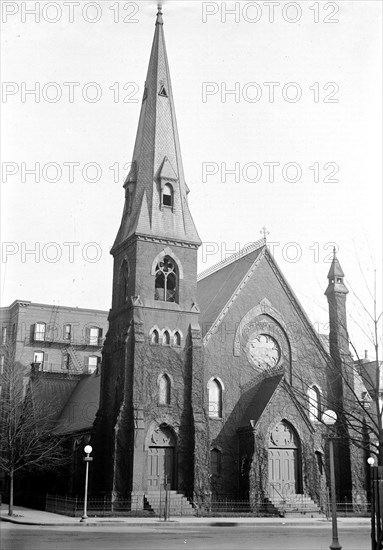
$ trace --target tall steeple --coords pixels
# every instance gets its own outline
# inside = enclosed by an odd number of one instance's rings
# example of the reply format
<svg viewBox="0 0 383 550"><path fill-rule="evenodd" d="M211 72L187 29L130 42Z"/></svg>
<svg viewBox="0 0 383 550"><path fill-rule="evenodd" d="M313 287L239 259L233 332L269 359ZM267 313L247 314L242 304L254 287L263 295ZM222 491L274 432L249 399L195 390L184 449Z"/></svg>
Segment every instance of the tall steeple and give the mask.
<svg viewBox="0 0 383 550"><path fill-rule="evenodd" d="M197 252L201 243L189 210L187 199L188 190L184 176L163 28L162 9L158 8L155 31L143 97L131 169L124 184L126 194L124 211L118 235L111 251L114 258L112 306L109 316L109 328L103 347L100 406L95 425L95 448L99 449L97 478L99 490L113 493L122 498L133 497L142 504L145 491L160 491L165 476L172 489L180 488L192 495L195 470L200 487L203 478L207 488L208 457L203 437L197 434L207 434L206 418L203 413L204 381L202 339L197 302Z"/></svg>
<svg viewBox="0 0 383 550"><path fill-rule="evenodd" d="M163 238L178 242L191 243L197 246L201 243L189 210L187 196L189 190L185 181L175 111L170 75L164 36L162 10L159 5L156 21L154 37L144 91L131 168L124 184L126 192L124 211L120 227L112 252L134 235Z"/></svg>

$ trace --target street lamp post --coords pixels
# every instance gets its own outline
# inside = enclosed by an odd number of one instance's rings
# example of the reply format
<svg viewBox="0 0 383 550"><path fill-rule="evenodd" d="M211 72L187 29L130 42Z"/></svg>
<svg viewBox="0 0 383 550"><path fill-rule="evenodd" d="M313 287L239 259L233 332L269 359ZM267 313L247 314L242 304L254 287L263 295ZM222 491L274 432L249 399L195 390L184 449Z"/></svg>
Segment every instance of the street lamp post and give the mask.
<svg viewBox="0 0 383 550"><path fill-rule="evenodd" d="M332 431L334 425L337 419L337 416L335 412L331 410L328 410L323 413L323 421L329 429L328 437L329 441L330 467L330 477L331 499L332 521L332 541L330 547L329 545L330 550L341 550L341 546L338 539L337 519L336 504L335 474L334 455L334 450L333 443L334 435Z"/></svg>
<svg viewBox="0 0 383 550"><path fill-rule="evenodd" d="M375 518L375 498L374 475L374 470L373 468L375 463L375 459L370 456L367 460L367 462L371 468L370 473L370 488L371 492L370 496L371 516L371 546L372 550L375 550L376 546L376 541Z"/></svg>
<svg viewBox="0 0 383 550"><path fill-rule="evenodd" d="M87 512L88 487L89 462L93 461L93 457L89 456L93 449L90 445L86 445L84 448L84 452L86 453L86 458L85 456L83 460L85 461L86 465L85 482L84 503L84 508L83 515L80 521L84 522L88 519Z"/></svg>

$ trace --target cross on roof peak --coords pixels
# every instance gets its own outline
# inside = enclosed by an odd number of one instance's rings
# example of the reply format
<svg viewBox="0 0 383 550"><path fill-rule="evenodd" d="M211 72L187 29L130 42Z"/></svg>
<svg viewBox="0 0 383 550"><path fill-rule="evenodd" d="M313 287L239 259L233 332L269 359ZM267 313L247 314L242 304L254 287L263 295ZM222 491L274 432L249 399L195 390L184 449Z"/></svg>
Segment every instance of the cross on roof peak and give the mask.
<svg viewBox="0 0 383 550"><path fill-rule="evenodd" d="M264 235L263 236L263 238L266 245L267 239L267 235L271 234L270 233L265 226L261 229L260 234Z"/></svg>

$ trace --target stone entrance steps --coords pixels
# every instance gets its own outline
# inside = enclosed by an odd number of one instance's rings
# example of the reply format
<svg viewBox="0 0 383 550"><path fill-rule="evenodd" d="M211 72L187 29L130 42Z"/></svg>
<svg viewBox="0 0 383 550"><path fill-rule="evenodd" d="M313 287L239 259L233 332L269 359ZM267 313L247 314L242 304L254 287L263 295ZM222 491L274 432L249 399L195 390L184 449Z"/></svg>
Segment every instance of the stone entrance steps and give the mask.
<svg viewBox="0 0 383 550"><path fill-rule="evenodd" d="M322 513L319 507L309 496L301 494L293 494L287 496L283 499L279 497L268 497L267 502L271 504L273 508L277 510L279 514L286 516L299 516L306 515L310 517L318 517L322 515Z"/></svg>
<svg viewBox="0 0 383 550"><path fill-rule="evenodd" d="M194 516L194 509L185 496L177 491L168 491L168 513L169 517L174 516ZM145 509L153 511L156 516L163 517L165 512L166 495L165 491L161 491L145 493L144 498Z"/></svg>

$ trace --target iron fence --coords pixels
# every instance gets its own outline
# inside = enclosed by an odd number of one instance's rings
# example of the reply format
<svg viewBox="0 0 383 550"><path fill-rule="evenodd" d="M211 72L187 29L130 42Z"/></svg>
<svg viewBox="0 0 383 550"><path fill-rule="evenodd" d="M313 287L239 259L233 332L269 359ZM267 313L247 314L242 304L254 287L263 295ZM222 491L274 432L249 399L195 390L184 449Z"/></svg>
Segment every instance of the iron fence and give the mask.
<svg viewBox="0 0 383 550"><path fill-rule="evenodd" d="M155 517L164 518L166 506L166 517L183 516L212 517L257 517L284 516L290 514L310 515L321 513L329 518L331 517L329 505L325 505L322 510L318 508L299 508L295 510L282 507L283 503L277 508L267 501L251 505L248 500L235 500L228 498L200 503L188 501L181 495L174 495L166 502L165 493L149 500L145 497L134 496L130 499L114 501L107 497L89 497L87 508L89 517ZM45 506L46 511L76 517L81 517L84 509L84 499L80 497L74 497L54 495L47 495ZM370 503L360 503L345 501L337 503L337 512L340 517L368 517L371 512Z"/></svg>
<svg viewBox="0 0 383 550"><path fill-rule="evenodd" d="M128 500L123 500L113 501L109 498L105 497L89 497L87 501L87 513L89 517L102 517L133 516L139 516L152 515L150 510L142 510L142 499L134 497ZM76 517L82 517L84 509L84 498L53 495L47 495L45 509L49 512Z"/></svg>

